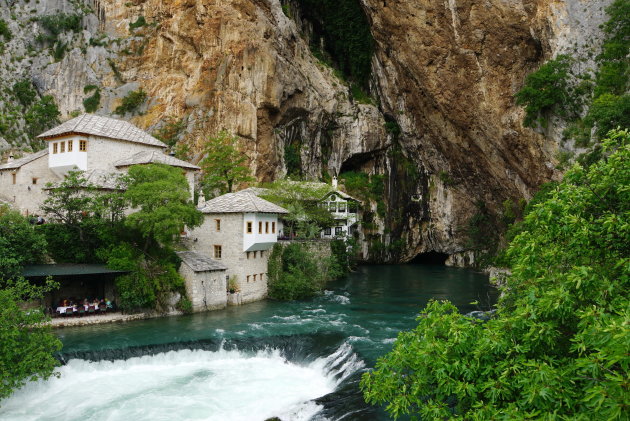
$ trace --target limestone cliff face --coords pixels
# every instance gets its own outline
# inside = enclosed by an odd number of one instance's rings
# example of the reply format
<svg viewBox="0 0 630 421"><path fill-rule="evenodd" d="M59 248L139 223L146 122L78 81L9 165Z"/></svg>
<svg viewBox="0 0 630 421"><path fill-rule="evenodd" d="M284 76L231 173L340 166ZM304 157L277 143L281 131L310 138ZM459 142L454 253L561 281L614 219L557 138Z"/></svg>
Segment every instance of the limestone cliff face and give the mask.
<svg viewBox="0 0 630 421"><path fill-rule="evenodd" d="M285 175L284 148L286 144L297 141L302 147L301 154L302 170L307 177L316 178L329 168L334 168L354 153L382 148L387 141L380 112L374 106L358 105L350 100L347 87L333 75L332 69L324 65L311 55L308 45L300 36L293 21L283 14L279 2L243 0L223 1L195 0L164 2L158 0L136 1L133 7L121 0L100 3L106 17L105 29L126 34L130 22L140 16L157 25L138 31L144 38L133 41L132 48L139 44L144 46L142 54L121 57L119 67L123 78L142 86L152 99L146 113L136 121L143 126L152 126L165 116L187 117L188 128L184 140L192 147L193 155L203 147L204 140L221 129L227 129L244 139L243 146L250 156L252 169L260 181L268 181Z"/></svg>
<svg viewBox="0 0 630 421"><path fill-rule="evenodd" d="M484 202L489 210L499 215L502 201L529 198L538 185L560 175L553 166L562 128L552 125L543 133L522 127L523 110L514 104L513 95L522 85L525 76L547 58L583 45L597 45L607 0L361 0L375 43L370 87L376 105L355 103L345 82L336 77L332 69L313 56L308 45L309 23L300 19L298 0L287 0L296 13L285 15L279 0L88 0L81 2L66 0L0 0L0 18L7 20L15 36L0 53L11 65L0 66L0 86L6 88L22 78L31 79L40 95L53 95L64 119L83 108L84 86L97 85L102 96L97 113L110 115L128 92L142 88L148 95L138 114L122 116L150 131L163 126L166 120L184 122L178 141L187 146L190 160L198 160L205 140L223 128L238 134L251 160L250 165L259 180L266 181L286 175L285 148L287 144L300 144L302 174L311 179L352 169L385 176L385 213L377 210L377 203L365 203L372 222L362 235L365 256L379 261L406 261L426 250L450 254L452 264L468 264L471 259L465 233L469 219L477 210L476 203ZM60 59L51 57L50 46L39 45L34 38L41 28L35 17L60 12L81 14L81 31L60 35L68 50ZM17 147L28 140L24 135L4 143L0 137L0 148ZM0 107L16 102L9 98L0 98ZM24 126L18 116L15 128Z"/></svg>
<svg viewBox="0 0 630 421"><path fill-rule="evenodd" d="M402 205L411 203L400 195L422 194L424 206L408 207L401 226L392 226L392 239L402 235L407 246L398 258L405 260L425 251L436 250L452 255L451 264L462 264L468 259L463 233L478 201L483 201L492 213L499 214L502 201L530 197L538 185L560 175L554 170L554 155L557 149L561 130L550 129L545 135L522 126L523 110L515 106L513 96L522 85L524 78L545 59L557 54L580 50L583 45L598 46L599 25L605 18L604 8L609 1L463 0L413 0L403 1L363 0L377 45L373 66L375 87L384 113L397 121L402 130L400 142L405 153L424 172L413 189L402 192L395 184L389 190L389 203Z"/></svg>

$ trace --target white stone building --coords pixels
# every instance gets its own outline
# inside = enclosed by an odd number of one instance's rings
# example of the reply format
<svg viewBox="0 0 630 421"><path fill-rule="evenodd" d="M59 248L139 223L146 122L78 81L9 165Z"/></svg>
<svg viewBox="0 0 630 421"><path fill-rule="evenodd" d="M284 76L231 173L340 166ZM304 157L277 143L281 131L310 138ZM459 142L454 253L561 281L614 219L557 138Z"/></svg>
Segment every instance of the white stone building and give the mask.
<svg viewBox="0 0 630 421"><path fill-rule="evenodd" d="M267 296L267 267L270 250L277 241L278 225L278 215L287 215L288 211L249 192L238 192L226 194L200 204L199 210L204 213L204 222L201 227L192 230L189 236L190 248L199 253L222 263L227 267L225 274L227 279L232 278L238 286L239 296L234 301L244 303L260 300Z"/></svg>
<svg viewBox="0 0 630 421"><path fill-rule="evenodd" d="M226 273L227 267L222 263L212 259L205 255L190 251L176 252L182 261L179 271L185 281L185 286L187 295L191 301L193 312L196 312L221 309L226 307L227 303L227 280Z"/></svg>
<svg viewBox="0 0 630 421"><path fill-rule="evenodd" d="M162 163L181 168L189 183L192 198L194 186L194 175L199 167L165 154L166 145L144 131L125 121L89 114L85 114L68 121L38 136L42 140L47 142L47 148L16 160L10 158L8 162L0 166L0 199L25 214L40 213L39 207L46 198L45 187L47 183L58 183L70 170L82 170L91 183L106 189L112 187L110 180L115 175L126 171L132 165L155 163Z"/></svg>
<svg viewBox="0 0 630 421"><path fill-rule="evenodd" d="M334 227L324 229L321 234L321 238L335 238L339 237L352 236L358 227L359 218L358 216L360 201L345 193L339 190L333 190L324 197L320 202L321 206L328 210L335 221Z"/></svg>

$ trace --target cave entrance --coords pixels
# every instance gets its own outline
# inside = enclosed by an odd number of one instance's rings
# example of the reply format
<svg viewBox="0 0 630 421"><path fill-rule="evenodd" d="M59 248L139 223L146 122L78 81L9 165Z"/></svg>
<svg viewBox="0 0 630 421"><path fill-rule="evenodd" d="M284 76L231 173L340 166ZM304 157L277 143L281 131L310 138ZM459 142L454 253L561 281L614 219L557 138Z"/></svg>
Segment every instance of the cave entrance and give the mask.
<svg viewBox="0 0 630 421"><path fill-rule="evenodd" d="M449 255L447 254L434 251L427 252L418 254L415 258L408 262L412 264L435 265L444 265Z"/></svg>

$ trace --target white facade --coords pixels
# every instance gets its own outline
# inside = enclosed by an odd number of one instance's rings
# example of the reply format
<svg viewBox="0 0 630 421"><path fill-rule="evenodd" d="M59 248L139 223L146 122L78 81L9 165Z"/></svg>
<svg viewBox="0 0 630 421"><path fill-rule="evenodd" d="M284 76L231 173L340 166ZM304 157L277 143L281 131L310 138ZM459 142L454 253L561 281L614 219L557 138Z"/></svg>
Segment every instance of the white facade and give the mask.
<svg viewBox="0 0 630 421"><path fill-rule="evenodd" d="M269 250L277 242L278 232L278 218L276 214L258 213L245 213L243 220L243 251Z"/></svg>
<svg viewBox="0 0 630 421"><path fill-rule="evenodd" d="M102 175L125 173L131 165L159 162L176 167L180 167L189 184L192 200L194 193L194 173L200 168L164 154L165 145L139 129L124 121L89 115L83 115L65 123L39 137L48 143L46 149L17 160L0 165L0 200L8 203L23 214L41 214L40 206L47 197L45 187L47 183L57 184L72 170L95 171ZM112 138L119 132L124 138ZM123 160L127 162L124 166L118 164ZM137 154L146 155L139 158Z"/></svg>
<svg viewBox="0 0 630 421"><path fill-rule="evenodd" d="M77 135L59 138L48 142L48 165L50 170L60 177L64 176L70 171L77 170L88 171L87 148L87 140L85 136L75 136Z"/></svg>
<svg viewBox="0 0 630 421"><path fill-rule="evenodd" d="M325 199L321 202L321 206L328 210L335 221L335 226L323 230L321 234L321 238L331 238L351 236L358 225L359 217L358 212L359 202L345 194L337 191L328 194Z"/></svg>

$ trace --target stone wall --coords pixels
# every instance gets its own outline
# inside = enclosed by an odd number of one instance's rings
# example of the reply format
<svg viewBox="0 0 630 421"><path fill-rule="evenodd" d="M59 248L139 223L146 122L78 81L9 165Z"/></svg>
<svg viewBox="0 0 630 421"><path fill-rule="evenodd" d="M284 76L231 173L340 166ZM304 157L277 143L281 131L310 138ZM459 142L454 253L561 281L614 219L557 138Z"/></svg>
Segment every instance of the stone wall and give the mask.
<svg viewBox="0 0 630 421"><path fill-rule="evenodd" d="M179 272L185 280L186 293L192 304L193 312L198 312L225 308L227 304L227 284L225 271L212 271L196 272L191 269L186 263L182 263L180 267Z"/></svg>
<svg viewBox="0 0 630 421"><path fill-rule="evenodd" d="M52 172L48 169L48 154L41 157L24 165L20 168L16 170L6 170L0 171L0 199L3 199L12 204L14 208L24 214L35 214L40 212L39 208L42 203L47 197L46 191L44 189L45 185L50 182L58 182L60 179ZM13 184L13 174L16 174L16 184ZM32 184L35 177L37 180L36 184Z"/></svg>

